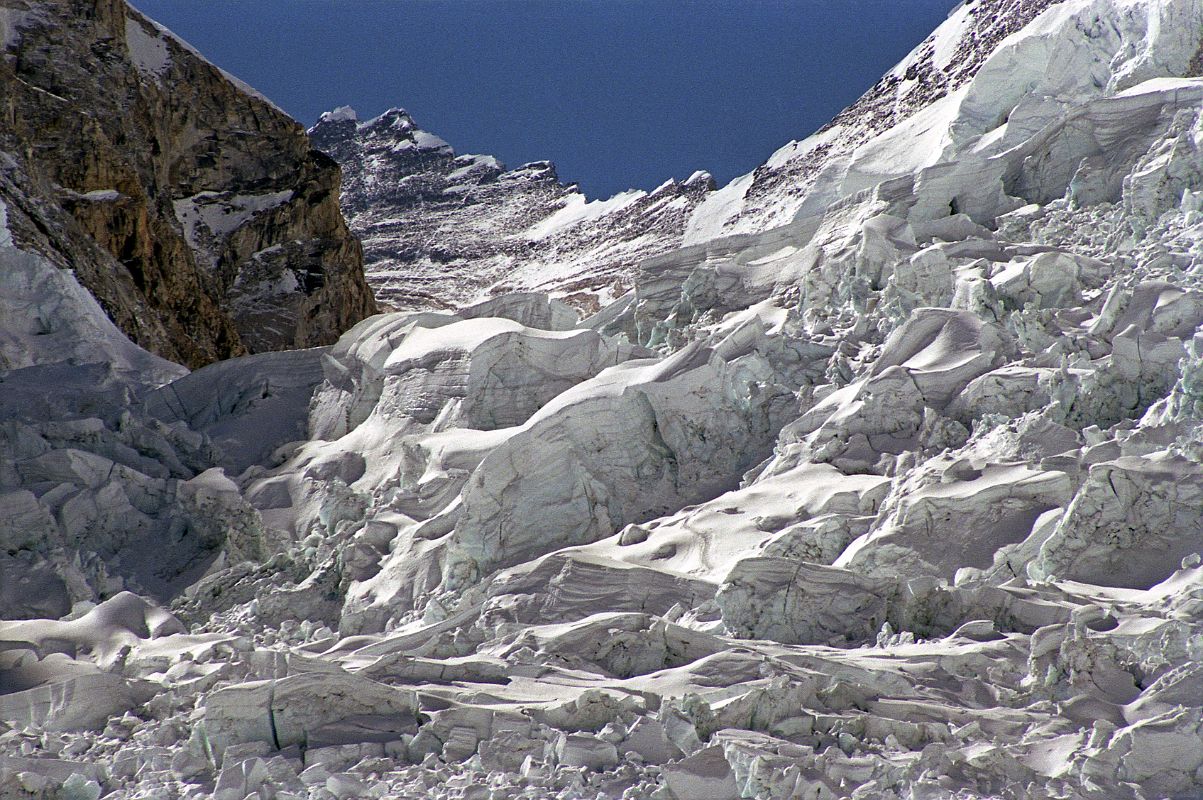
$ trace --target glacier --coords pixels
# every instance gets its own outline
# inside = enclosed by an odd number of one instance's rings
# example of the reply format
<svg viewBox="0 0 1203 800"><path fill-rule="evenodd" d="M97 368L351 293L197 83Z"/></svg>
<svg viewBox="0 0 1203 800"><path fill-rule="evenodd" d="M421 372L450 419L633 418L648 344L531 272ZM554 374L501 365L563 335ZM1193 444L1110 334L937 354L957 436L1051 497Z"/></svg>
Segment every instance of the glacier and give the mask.
<svg viewBox="0 0 1203 800"><path fill-rule="evenodd" d="M523 285L519 266L507 292L456 284L451 300L366 318L328 346L230 359L190 372L132 345L68 272L0 234L0 355L0 798L549 798L1183 800L1203 794L1203 9L1199 0L978 0L954 8L947 22L830 127L773 155L763 168L701 199L675 245L640 258L616 292L613 273L577 275L600 300L586 308L569 288ZM559 238L626 208L569 199L552 215ZM413 147L458 158L393 113ZM348 108L323 124L361 126Z"/></svg>

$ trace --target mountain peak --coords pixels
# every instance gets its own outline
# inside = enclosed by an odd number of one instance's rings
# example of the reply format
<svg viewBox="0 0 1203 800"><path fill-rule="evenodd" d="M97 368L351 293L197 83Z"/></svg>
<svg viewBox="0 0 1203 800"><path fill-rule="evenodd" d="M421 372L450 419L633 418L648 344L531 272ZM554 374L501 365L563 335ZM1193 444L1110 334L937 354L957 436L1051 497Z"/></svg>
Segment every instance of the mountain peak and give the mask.
<svg viewBox="0 0 1203 800"><path fill-rule="evenodd" d="M341 122L358 122L358 115L355 109L348 105L344 105L323 113L318 119L316 125L340 123Z"/></svg>
<svg viewBox="0 0 1203 800"><path fill-rule="evenodd" d="M311 131L315 143L343 166L344 207L353 228L362 238L369 273L378 276L374 288L380 300L398 308L440 308L484 298L501 287L535 289L589 285L588 291L574 293L574 301L589 309L612 297L614 288L629 284L638 261L679 246L689 212L714 188L710 174L698 171L683 184L670 180L654 192L629 191L608 199L589 201L574 183L563 183L552 160L536 160L508 170L492 156L458 156L445 140L419 127L408 113L396 107L365 123L331 124L326 114ZM524 264L523 276L504 275L506 265Z"/></svg>

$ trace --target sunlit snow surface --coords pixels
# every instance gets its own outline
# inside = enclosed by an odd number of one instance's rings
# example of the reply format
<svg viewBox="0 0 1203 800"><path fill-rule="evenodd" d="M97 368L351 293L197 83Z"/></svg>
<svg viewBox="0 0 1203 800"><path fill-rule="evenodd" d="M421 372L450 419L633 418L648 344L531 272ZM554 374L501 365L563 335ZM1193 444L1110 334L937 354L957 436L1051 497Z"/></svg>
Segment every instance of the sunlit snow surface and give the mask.
<svg viewBox="0 0 1203 800"><path fill-rule="evenodd" d="M541 293L507 293L453 310L384 314L359 323L330 348L256 355L183 375L125 341L68 273L16 247L0 223L0 354L0 796L291 798L964 798L1198 798L1203 791L1203 277L1203 78L1196 78L1203 5L1175 0L1070 0L1025 23L1025 5L998 1L966 4L892 76L905 83L915 64L956 67L976 45L978 71L897 119L873 111L776 154L764 170L708 196L689 229L692 245L639 262L630 291L588 318ZM568 194L550 213L512 226L556 238L647 198L593 202ZM237 197L183 217L210 228L272 197ZM419 151L417 129L401 111L364 124L343 108L325 123L386 126ZM491 162L444 153L461 179ZM537 274L515 257L510 275Z"/></svg>

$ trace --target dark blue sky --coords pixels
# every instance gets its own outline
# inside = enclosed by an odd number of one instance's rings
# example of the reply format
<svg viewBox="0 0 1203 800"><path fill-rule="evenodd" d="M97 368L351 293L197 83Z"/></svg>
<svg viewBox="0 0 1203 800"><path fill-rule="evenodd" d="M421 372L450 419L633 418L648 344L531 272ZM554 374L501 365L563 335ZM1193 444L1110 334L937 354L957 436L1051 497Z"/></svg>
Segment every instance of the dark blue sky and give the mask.
<svg viewBox="0 0 1203 800"><path fill-rule="evenodd" d="M192 43L212 61L249 82L306 125L334 106L353 105L363 120L395 105L407 108L421 126L447 139L460 152L491 153L510 165L550 158L564 180L578 182L590 197L606 196L630 187L651 188L669 177L685 178L696 169L708 169L721 184L756 167L784 142L806 136L861 94L945 18L955 0L448 0L134 0L136 6Z"/></svg>

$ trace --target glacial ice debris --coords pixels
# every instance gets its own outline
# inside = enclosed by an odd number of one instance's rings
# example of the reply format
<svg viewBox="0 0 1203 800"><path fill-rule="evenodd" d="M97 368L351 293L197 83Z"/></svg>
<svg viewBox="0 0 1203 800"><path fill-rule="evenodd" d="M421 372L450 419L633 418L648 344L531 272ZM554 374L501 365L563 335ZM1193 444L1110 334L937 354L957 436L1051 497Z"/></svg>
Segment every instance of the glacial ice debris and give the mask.
<svg viewBox="0 0 1203 800"><path fill-rule="evenodd" d="M1127 456L1090 465L1087 476L1051 535L1041 546L1039 555L1027 566L1032 577L1051 576L1101 585L1146 588L1168 577L1183 558L1203 551L1203 480L1197 464L1162 452L1145 457Z"/></svg>
<svg viewBox="0 0 1203 800"><path fill-rule="evenodd" d="M443 571L444 589L455 590L502 566L509 566L546 551L552 542L559 546L583 544L608 536L628 522L639 522L719 492L730 479L716 480L716 476L739 474L761 458L772 434L764 396L744 405L740 384L744 377L702 347L690 347L660 363L637 362L611 369L559 397L533 417L523 430L485 457L463 492L463 513L451 537Z"/></svg>
<svg viewBox="0 0 1203 800"><path fill-rule="evenodd" d="M902 567L908 575L931 575L951 580L959 568L987 568L1002 547L1027 540L1037 519L1046 512L1067 505L1074 489L1068 475L1052 470L1032 470L1021 464L996 463L977 468L970 462L956 461L949 463L924 464L896 486L874 525L873 531L850 543L833 565L865 575L894 574ZM952 530L966 532L965 536L949 537Z"/></svg>
<svg viewBox="0 0 1203 800"><path fill-rule="evenodd" d="M237 476L249 466L267 464L276 450L286 444L307 439L309 403L315 389L322 379L321 360L327 347L243 357L213 364L150 391L141 398L148 413L167 424L183 421L193 430L205 434L216 451L215 460L232 476Z"/></svg>
<svg viewBox="0 0 1203 800"><path fill-rule="evenodd" d="M158 693L151 681L126 677L114 670L141 641L183 632L180 623L167 612L126 591L99 604L78 618L66 621L36 620L0 622L0 721L14 725L35 726L56 731L102 729L108 720L146 702Z"/></svg>
<svg viewBox="0 0 1203 800"><path fill-rule="evenodd" d="M324 359L325 380L316 397L309 425L317 438L335 438L351 431L374 412L388 417L409 417L419 424L489 429L518 425L549 400L571 386L635 355L631 347L610 343L591 331L571 330L552 331L532 329L505 318L422 314L374 317L353 328ZM511 303L511 313L526 318L537 313L521 311L537 304L533 301L523 304Z"/></svg>

